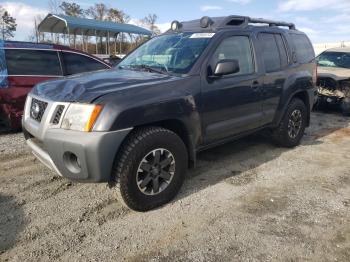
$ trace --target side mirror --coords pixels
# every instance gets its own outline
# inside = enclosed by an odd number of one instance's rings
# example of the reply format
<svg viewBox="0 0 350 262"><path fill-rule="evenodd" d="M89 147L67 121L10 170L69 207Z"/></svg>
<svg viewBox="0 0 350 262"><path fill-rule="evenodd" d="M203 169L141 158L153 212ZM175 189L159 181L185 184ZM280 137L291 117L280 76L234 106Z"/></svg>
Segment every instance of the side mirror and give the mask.
<svg viewBox="0 0 350 262"><path fill-rule="evenodd" d="M238 60L232 59L223 59L225 60L220 60L216 65L213 75L214 77L218 77L222 76L236 73L240 71Z"/></svg>

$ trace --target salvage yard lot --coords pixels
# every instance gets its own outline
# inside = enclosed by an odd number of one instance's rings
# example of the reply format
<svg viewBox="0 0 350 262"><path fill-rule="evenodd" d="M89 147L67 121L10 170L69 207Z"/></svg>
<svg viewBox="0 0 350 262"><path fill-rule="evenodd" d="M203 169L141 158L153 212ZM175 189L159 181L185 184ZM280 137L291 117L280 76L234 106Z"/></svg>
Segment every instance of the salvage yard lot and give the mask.
<svg viewBox="0 0 350 262"><path fill-rule="evenodd" d="M26 148L21 134L0 135L0 260L76 260L80 261L91 260L163 261L186 260L202 261L231 260L272 260L295 261L303 260L322 261L348 261L350 254L350 119L337 114L312 113L312 127L307 130L302 145L294 149L277 148L270 144L264 136L257 135L203 152L199 155L198 168L189 171L188 178L176 199L164 207L145 213L137 213L121 206L115 198L115 193L103 184L78 184L59 177L49 171L32 156Z"/></svg>

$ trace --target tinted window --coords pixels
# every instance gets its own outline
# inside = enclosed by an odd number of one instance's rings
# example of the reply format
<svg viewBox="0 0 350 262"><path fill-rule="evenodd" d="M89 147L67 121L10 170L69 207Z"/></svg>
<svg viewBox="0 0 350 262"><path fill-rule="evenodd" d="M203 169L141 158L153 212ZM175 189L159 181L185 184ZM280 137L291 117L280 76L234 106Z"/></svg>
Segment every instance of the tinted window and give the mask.
<svg viewBox="0 0 350 262"><path fill-rule="evenodd" d="M9 75L50 75L54 76L61 75L61 70L57 52L55 51L36 50L6 49L5 53L6 57L7 66Z"/></svg>
<svg viewBox="0 0 350 262"><path fill-rule="evenodd" d="M223 40L217 49L214 54L212 63L212 67L215 67L216 63L221 60L228 59L234 59L238 61L240 69L240 71L234 75L249 74L254 72L253 60L252 55L250 41L248 37L244 36L233 36Z"/></svg>
<svg viewBox="0 0 350 262"><path fill-rule="evenodd" d="M296 53L297 59L299 63L307 63L313 60L314 58L314 50L309 40L305 35L291 34L293 41Z"/></svg>
<svg viewBox="0 0 350 262"><path fill-rule="evenodd" d="M262 33L258 36L263 52L263 58L266 72L272 72L277 71L281 68L279 51L275 38L273 34L266 33Z"/></svg>
<svg viewBox="0 0 350 262"><path fill-rule="evenodd" d="M288 65L288 58L285 45L281 35L277 34L276 33L275 38L279 49L280 57L280 62L282 67L284 67Z"/></svg>
<svg viewBox="0 0 350 262"><path fill-rule="evenodd" d="M63 52L62 55L65 66L67 76L68 75L75 74L92 71L104 69L105 69L109 68L107 66L92 58L82 55L67 52Z"/></svg>

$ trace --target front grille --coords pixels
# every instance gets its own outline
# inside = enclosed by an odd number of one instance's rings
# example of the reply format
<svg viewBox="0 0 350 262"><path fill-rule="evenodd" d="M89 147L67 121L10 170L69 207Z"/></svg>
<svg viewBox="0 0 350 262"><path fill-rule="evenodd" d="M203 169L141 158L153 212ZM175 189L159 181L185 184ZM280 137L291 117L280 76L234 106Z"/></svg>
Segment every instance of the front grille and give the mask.
<svg viewBox="0 0 350 262"><path fill-rule="evenodd" d="M64 105L58 105L56 108L54 116L51 122L51 123L55 125L59 124L61 117L65 107Z"/></svg>
<svg viewBox="0 0 350 262"><path fill-rule="evenodd" d="M39 122L41 122L43 116L47 107L48 103L47 103L43 101L38 100L34 98L33 97L31 104L30 113L30 117L34 119Z"/></svg>

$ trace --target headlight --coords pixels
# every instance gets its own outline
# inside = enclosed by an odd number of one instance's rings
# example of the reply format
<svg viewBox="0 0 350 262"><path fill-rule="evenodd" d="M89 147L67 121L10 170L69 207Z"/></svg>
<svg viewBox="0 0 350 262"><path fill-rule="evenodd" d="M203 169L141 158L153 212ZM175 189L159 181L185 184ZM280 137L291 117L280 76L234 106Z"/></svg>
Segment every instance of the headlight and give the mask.
<svg viewBox="0 0 350 262"><path fill-rule="evenodd" d="M89 132L91 131L103 107L101 105L83 104L71 103L66 112L62 121L61 128L66 129Z"/></svg>

